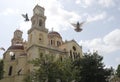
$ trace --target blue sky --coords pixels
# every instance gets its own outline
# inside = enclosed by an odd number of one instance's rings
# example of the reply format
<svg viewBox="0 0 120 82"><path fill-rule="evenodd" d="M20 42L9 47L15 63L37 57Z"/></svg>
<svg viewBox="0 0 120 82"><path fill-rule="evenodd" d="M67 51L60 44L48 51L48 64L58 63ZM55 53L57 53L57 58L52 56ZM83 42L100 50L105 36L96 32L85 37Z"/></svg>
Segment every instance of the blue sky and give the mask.
<svg viewBox="0 0 120 82"><path fill-rule="evenodd" d="M13 36L13 32L17 29L19 29L23 31L24 32L23 36L24 40L27 40L27 31L31 26L31 22L24 22L24 20L21 15L27 12L27 14L28 12L30 19L33 13L33 10L32 10L37 3L45 8L45 14L47 17L46 24L46 28L50 29L48 30L50 31L53 27L54 29L54 30L59 32L63 38L63 40L69 40L73 39L77 41L79 44L83 46L83 51L86 52L89 50L91 51L96 50L104 57L104 61L103 61L107 67L113 66L115 69L119 63L120 65L120 1L118 0L11 0L1 0L0 5L1 5L0 10L0 46L5 48L6 50L11 44L11 40ZM83 26L83 31L78 33L73 30L74 29L71 25L70 23L74 23L78 21L86 21L86 22ZM0 57L2 58L3 51L0 51Z"/></svg>

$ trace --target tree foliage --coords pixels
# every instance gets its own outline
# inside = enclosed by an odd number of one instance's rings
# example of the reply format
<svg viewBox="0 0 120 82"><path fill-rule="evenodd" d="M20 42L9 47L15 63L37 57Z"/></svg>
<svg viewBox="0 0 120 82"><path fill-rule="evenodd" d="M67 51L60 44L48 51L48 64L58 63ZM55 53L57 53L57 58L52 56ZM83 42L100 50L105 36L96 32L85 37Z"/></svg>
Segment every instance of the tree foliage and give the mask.
<svg viewBox="0 0 120 82"><path fill-rule="evenodd" d="M36 82L46 82L44 81L53 82L57 82L55 81L60 80L62 82L69 82L73 80L74 80L75 76L75 74L76 70L73 70L72 64L72 60L68 58L62 59L61 61L61 58L57 58L56 60L56 56L52 55L48 54L50 55L40 54L41 55L37 58L36 58L29 63L32 63L36 69L27 76L24 80L26 82L31 82L33 80Z"/></svg>
<svg viewBox="0 0 120 82"><path fill-rule="evenodd" d="M103 59L103 57L98 55L96 52L92 54L91 53L87 54L87 53L83 56L84 57L78 60L74 61L74 67L79 70L78 74L76 75L78 75L77 80L77 82L107 82L108 76L111 75L112 70L110 69L104 68L105 66L102 61Z"/></svg>
<svg viewBox="0 0 120 82"><path fill-rule="evenodd" d="M116 74L119 78L120 76L120 64L119 64L116 71Z"/></svg>
<svg viewBox="0 0 120 82"><path fill-rule="evenodd" d="M3 77L3 60L0 60L0 79L4 78Z"/></svg>
<svg viewBox="0 0 120 82"><path fill-rule="evenodd" d="M35 70L28 75L26 79L25 77L25 82L46 82L44 81L49 82L57 82L57 80L60 80L60 82L73 82L71 81L78 82L108 82L108 76L110 76L112 72L112 70L107 68L105 68L105 66L102 61L103 59L103 57L98 55L97 53L92 53L94 54L89 53L91 54L85 54L82 58L78 58L73 61L71 58L65 58L61 60L61 58L57 58L56 60L56 56L52 55L39 54L41 55L30 62L34 65L35 69Z"/></svg>

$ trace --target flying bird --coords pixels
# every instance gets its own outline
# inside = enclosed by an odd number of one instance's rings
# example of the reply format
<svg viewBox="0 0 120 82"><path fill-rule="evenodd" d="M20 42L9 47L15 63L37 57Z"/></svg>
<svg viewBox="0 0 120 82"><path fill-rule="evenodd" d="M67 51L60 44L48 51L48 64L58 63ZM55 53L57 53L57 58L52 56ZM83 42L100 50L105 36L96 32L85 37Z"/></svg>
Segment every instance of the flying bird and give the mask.
<svg viewBox="0 0 120 82"><path fill-rule="evenodd" d="M28 14L26 13L27 14L22 14L22 15L25 19L25 21L29 21Z"/></svg>
<svg viewBox="0 0 120 82"><path fill-rule="evenodd" d="M79 23L78 21L77 24L72 23L70 24L76 28L74 30L77 32L81 32L82 30L82 28L81 28L85 22L84 20L83 22Z"/></svg>
<svg viewBox="0 0 120 82"><path fill-rule="evenodd" d="M20 74L20 73L22 70L23 69L19 69L17 73L19 76Z"/></svg>
<svg viewBox="0 0 120 82"><path fill-rule="evenodd" d="M5 51L5 50L2 46L0 49L1 50Z"/></svg>

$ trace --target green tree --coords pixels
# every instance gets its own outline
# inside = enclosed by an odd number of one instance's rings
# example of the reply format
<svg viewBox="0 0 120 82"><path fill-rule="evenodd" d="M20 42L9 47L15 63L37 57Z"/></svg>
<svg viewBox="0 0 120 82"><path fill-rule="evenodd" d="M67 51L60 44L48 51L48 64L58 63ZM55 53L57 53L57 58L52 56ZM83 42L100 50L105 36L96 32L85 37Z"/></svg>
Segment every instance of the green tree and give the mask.
<svg viewBox="0 0 120 82"><path fill-rule="evenodd" d="M70 82L74 80L75 80L76 76L76 73L79 71L73 67L73 60L72 62L71 58L65 58L61 63L60 61L59 69L61 69L60 72L62 74L58 74L60 75L60 78L61 82Z"/></svg>
<svg viewBox="0 0 120 82"><path fill-rule="evenodd" d="M102 61L103 59L103 57L98 55L98 53L94 52L96 53L90 54L92 53L87 54L87 53L82 57L84 58L79 59L74 61L74 67L80 71L77 73L78 78L77 76L76 80L78 82L108 82L108 76L110 76L112 71L111 69L105 68L104 69L105 66Z"/></svg>
<svg viewBox="0 0 120 82"><path fill-rule="evenodd" d="M34 76L33 80L39 82L45 82L43 81L48 80L48 82L55 82L56 80L59 76L57 75L59 74L58 71L59 73L58 67L54 59L54 56L52 55L47 55L43 54L45 55L41 54L39 54L41 55L37 58L31 61L31 62L37 69L34 70L32 74L33 76L34 74Z"/></svg>
<svg viewBox="0 0 120 82"><path fill-rule="evenodd" d="M120 64L119 64L116 71L116 74L119 78L120 76Z"/></svg>
<svg viewBox="0 0 120 82"><path fill-rule="evenodd" d="M3 60L0 60L0 79L4 78L3 77Z"/></svg>
<svg viewBox="0 0 120 82"><path fill-rule="evenodd" d="M69 82L75 79L75 75L77 71L73 70L75 68L73 68L71 59L67 58L61 60L61 58L57 58L56 60L56 56L52 55L39 54L41 55L37 58L36 58L29 63L31 63L37 68L24 79L25 82L31 82L33 80L36 82L46 82L44 81L48 80L48 82L56 82L56 80L60 80L62 82Z"/></svg>

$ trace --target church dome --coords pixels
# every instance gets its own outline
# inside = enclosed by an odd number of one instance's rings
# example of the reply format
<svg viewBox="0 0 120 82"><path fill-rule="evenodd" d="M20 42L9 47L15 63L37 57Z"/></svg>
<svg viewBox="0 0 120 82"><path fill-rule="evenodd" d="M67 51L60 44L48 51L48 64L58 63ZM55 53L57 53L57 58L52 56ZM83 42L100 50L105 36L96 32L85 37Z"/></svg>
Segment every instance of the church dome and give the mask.
<svg viewBox="0 0 120 82"><path fill-rule="evenodd" d="M60 34L58 32L54 31L51 32L50 33L49 31L48 36L56 36L60 38L62 38Z"/></svg>

